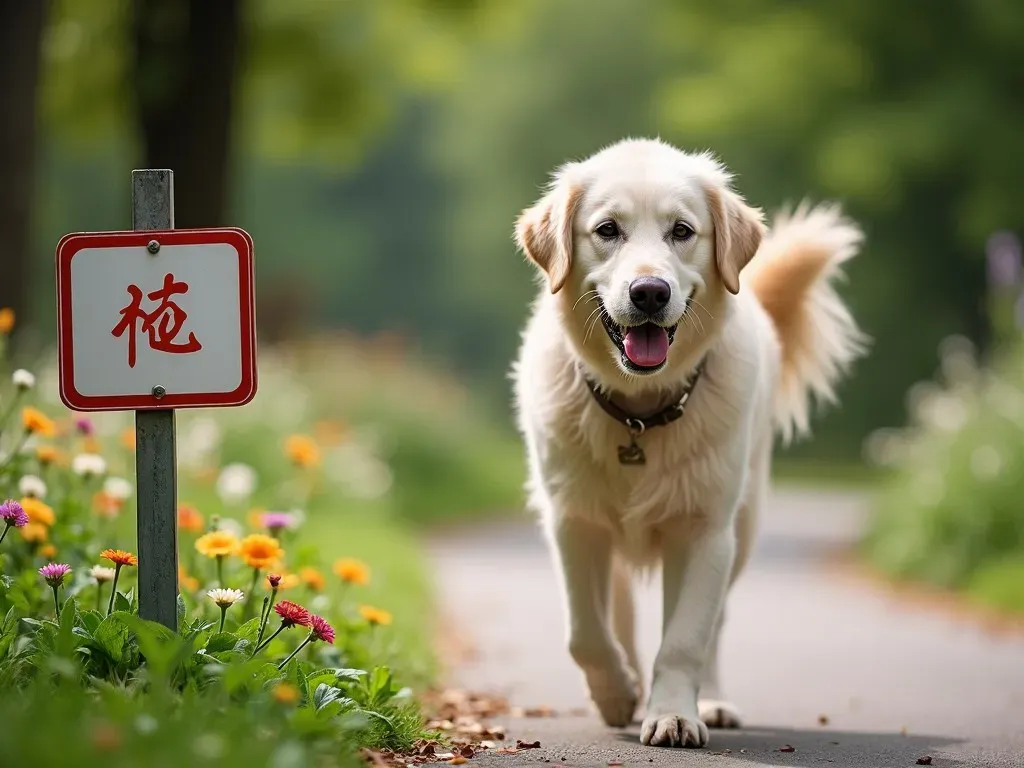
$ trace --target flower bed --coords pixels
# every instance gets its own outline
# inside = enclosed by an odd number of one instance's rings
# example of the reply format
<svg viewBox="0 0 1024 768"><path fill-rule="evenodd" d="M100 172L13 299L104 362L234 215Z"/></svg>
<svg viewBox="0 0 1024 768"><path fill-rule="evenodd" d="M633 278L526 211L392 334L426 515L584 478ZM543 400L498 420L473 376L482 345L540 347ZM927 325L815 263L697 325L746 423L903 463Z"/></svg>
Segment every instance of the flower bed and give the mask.
<svg viewBox="0 0 1024 768"><path fill-rule="evenodd" d="M179 633L139 618L134 545L133 433L129 413L77 418L53 405L52 373L6 372L10 387L0 393L0 714L0 753L9 765L82 765L117 760L119 764L336 765L359 763L359 748L407 749L422 733L423 719L407 685L430 679L428 598L412 539L398 522L383 515L369 517L373 500L386 498L388 467L334 425L268 416L255 404L250 413L181 414L179 421ZM357 490L330 480L321 466L339 452L378 477ZM237 460L231 441L239 441L257 457L247 464ZM283 396L270 377L263 402ZM290 432L301 423L309 434Z"/></svg>

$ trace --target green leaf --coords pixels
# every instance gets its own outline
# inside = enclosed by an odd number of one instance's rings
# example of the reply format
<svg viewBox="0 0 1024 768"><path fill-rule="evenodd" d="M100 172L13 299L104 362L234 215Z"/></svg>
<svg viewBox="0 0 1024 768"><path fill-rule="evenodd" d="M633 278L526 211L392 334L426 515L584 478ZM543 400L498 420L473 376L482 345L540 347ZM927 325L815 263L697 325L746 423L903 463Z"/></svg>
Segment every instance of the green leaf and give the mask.
<svg viewBox="0 0 1024 768"><path fill-rule="evenodd" d="M176 603L177 625L180 629L184 627L187 613L187 608L183 596L179 593L177 596Z"/></svg>
<svg viewBox="0 0 1024 768"><path fill-rule="evenodd" d="M56 651L59 656L65 658L69 657L73 652L77 644L74 631L77 608L74 598L67 598L61 611L59 630Z"/></svg>
<svg viewBox="0 0 1024 768"><path fill-rule="evenodd" d="M340 669L337 669L334 674L336 678L340 680L353 681L360 679L368 674L367 670L351 668L344 668Z"/></svg>
<svg viewBox="0 0 1024 768"><path fill-rule="evenodd" d="M96 630L102 621L104 617L99 611L93 610L89 610L79 614L79 626L87 632L88 636L94 636Z"/></svg>
<svg viewBox="0 0 1024 768"><path fill-rule="evenodd" d="M329 703L339 698L343 697L343 692L339 689L322 682L316 687L313 697L313 704L315 709L319 710Z"/></svg>
<svg viewBox="0 0 1024 768"><path fill-rule="evenodd" d="M118 592L115 598L114 606L116 612L132 613L132 603L130 598L119 592Z"/></svg>
<svg viewBox="0 0 1024 768"><path fill-rule="evenodd" d="M259 631L260 621L259 617L255 617L246 622L234 632L239 640L247 640L250 644L254 643Z"/></svg>
<svg viewBox="0 0 1024 768"><path fill-rule="evenodd" d="M97 628L94 637L97 645L117 664L123 663L125 655L125 646L129 638L129 629L125 620L130 614L116 611L105 618Z"/></svg>
<svg viewBox="0 0 1024 768"><path fill-rule="evenodd" d="M226 651L233 650L237 641L237 637L232 633L224 632L215 634L208 640L204 649L206 653L211 655Z"/></svg>

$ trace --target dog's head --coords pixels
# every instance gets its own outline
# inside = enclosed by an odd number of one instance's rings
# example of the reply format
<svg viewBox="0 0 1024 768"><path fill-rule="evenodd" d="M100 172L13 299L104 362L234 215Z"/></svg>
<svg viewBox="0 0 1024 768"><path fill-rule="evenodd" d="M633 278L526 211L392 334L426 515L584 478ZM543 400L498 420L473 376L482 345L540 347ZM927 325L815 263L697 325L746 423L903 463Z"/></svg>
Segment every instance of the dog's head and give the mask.
<svg viewBox="0 0 1024 768"><path fill-rule="evenodd" d="M664 379L692 347L713 332L727 293L738 293L740 272L757 251L764 232L761 213L747 205L730 187L730 174L709 154L687 154L657 140L626 140L581 161L559 167L545 195L517 219L516 238L521 249L542 271L552 294L559 296L566 327L577 351L593 369L615 377Z"/></svg>

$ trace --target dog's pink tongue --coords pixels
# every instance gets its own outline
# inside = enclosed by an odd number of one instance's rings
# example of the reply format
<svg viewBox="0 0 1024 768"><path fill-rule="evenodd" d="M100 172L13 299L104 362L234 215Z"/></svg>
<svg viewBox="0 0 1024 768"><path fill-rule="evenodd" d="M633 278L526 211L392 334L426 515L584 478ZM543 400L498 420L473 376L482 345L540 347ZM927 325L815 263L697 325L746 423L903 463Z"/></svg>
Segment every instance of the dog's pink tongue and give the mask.
<svg viewBox="0 0 1024 768"><path fill-rule="evenodd" d="M625 332L623 345L626 356L633 363L640 366L651 367L662 364L667 358L669 343L668 335L665 329L651 323L629 328Z"/></svg>

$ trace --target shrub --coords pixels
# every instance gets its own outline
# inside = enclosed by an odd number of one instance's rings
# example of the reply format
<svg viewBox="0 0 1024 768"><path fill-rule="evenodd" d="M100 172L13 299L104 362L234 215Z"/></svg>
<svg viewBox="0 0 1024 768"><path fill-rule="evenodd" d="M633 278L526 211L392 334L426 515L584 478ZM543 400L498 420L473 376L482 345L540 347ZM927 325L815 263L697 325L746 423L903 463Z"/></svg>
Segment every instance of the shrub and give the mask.
<svg viewBox="0 0 1024 768"><path fill-rule="evenodd" d="M1020 499L1024 498L1024 350L1019 344L1008 347L990 366L979 367L971 344L962 338L951 338L940 347L941 371L934 381L917 384L908 394L909 424L900 430L883 430L871 436L865 445L869 459L892 470L882 490L863 546L871 562L893 576L964 590L976 599L1001 608L1024 609L1024 516Z"/></svg>

